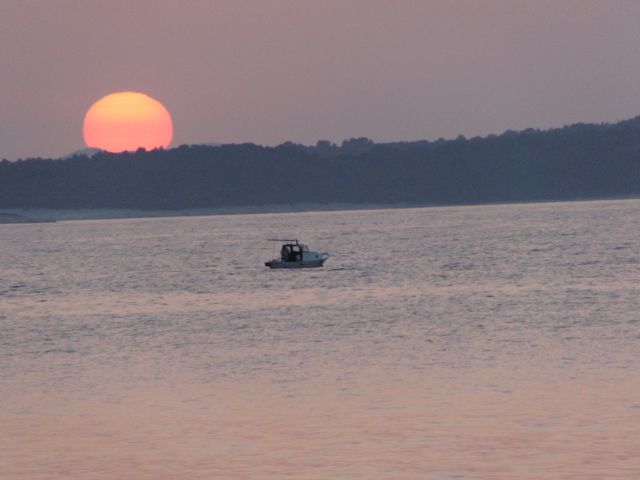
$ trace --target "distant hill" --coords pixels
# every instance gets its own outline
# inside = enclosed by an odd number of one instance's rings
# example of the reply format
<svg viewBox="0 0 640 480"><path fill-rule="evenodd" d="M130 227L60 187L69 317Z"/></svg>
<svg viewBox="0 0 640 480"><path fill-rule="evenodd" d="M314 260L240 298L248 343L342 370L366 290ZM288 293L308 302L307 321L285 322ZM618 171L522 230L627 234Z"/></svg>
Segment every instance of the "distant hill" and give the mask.
<svg viewBox="0 0 640 480"><path fill-rule="evenodd" d="M210 142L206 143L201 143L195 144L193 145L204 146L210 146L214 147L221 146L224 144L213 142Z"/></svg>
<svg viewBox="0 0 640 480"><path fill-rule="evenodd" d="M104 150L97 148L92 147L88 147L86 148L80 149L76 151L61 157L61 159L67 159L76 156L84 156L91 157L96 154L99 153L104 152Z"/></svg>
<svg viewBox="0 0 640 480"><path fill-rule="evenodd" d="M613 124L579 124L543 131L531 129L480 138L429 141L376 143L364 138L345 140L340 146L322 140L313 146L286 143L273 148L249 144L181 146L175 149L131 152L116 154L100 152L92 156L76 155L63 160L37 159L0 162L0 209L33 208L59 209L100 208L159 210L305 204L403 204L436 205L600 198L640 195L640 117Z"/></svg>

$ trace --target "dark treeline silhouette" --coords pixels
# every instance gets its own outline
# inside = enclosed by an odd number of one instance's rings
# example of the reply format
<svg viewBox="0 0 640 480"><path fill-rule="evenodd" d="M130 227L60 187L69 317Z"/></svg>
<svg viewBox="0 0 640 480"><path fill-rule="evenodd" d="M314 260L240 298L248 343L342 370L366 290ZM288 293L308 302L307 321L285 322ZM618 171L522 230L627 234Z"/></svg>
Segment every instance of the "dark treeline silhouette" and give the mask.
<svg viewBox="0 0 640 480"><path fill-rule="evenodd" d="M97 208L147 209L162 210L308 203L393 204L458 204L599 198L640 195L640 117L614 124L580 124L544 131L531 129L480 138L376 144L365 138L347 140L339 146L323 140L313 147L287 143L274 147L265 147L249 144L214 146L183 146L169 150L140 151L120 154L99 153L90 158L81 155L63 159L30 159L0 162L0 208L47 208L54 209Z"/></svg>

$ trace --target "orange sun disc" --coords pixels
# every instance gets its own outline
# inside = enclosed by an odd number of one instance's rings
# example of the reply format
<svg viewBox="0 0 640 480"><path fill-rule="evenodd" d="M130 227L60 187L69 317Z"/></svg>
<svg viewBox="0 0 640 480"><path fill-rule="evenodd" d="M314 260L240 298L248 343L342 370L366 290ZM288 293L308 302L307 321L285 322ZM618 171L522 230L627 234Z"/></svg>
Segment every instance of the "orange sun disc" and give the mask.
<svg viewBox="0 0 640 480"><path fill-rule="evenodd" d="M87 146L101 149L111 152L134 151L141 147L147 150L161 147L166 148L171 142L173 134L172 119L167 109L158 101L143 93L131 92L120 92L108 95L95 102L86 113L83 125L83 132L84 140Z"/></svg>

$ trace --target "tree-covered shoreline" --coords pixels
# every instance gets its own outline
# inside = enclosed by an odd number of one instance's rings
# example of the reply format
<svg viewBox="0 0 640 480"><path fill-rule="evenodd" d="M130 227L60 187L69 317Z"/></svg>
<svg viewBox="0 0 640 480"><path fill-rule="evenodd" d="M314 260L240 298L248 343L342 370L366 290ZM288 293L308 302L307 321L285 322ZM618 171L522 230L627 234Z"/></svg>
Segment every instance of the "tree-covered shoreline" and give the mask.
<svg viewBox="0 0 640 480"><path fill-rule="evenodd" d="M95 208L166 210L296 204L414 204L449 205L623 197L640 194L640 117L613 124L579 124L543 131L531 129L468 139L382 143L376 143L364 138L348 140L337 146L323 140L313 147L287 143L272 148L250 144L180 146L174 149L113 154L104 152L90 157L79 155L63 159L29 159L0 162L0 208L90 209Z"/></svg>

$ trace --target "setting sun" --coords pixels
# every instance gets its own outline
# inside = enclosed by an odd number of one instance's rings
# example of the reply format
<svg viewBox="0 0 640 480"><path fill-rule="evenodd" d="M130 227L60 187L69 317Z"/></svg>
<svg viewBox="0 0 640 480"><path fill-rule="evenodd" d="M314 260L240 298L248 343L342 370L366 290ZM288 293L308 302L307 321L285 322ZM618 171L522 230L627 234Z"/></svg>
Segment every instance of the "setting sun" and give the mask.
<svg viewBox="0 0 640 480"><path fill-rule="evenodd" d="M98 148L111 152L134 151L141 147L148 150L161 147L165 148L169 146L173 135L172 119L167 109L158 101L143 93L131 92L120 92L108 95L95 102L86 113L83 125L83 132L84 140L87 146Z"/></svg>

